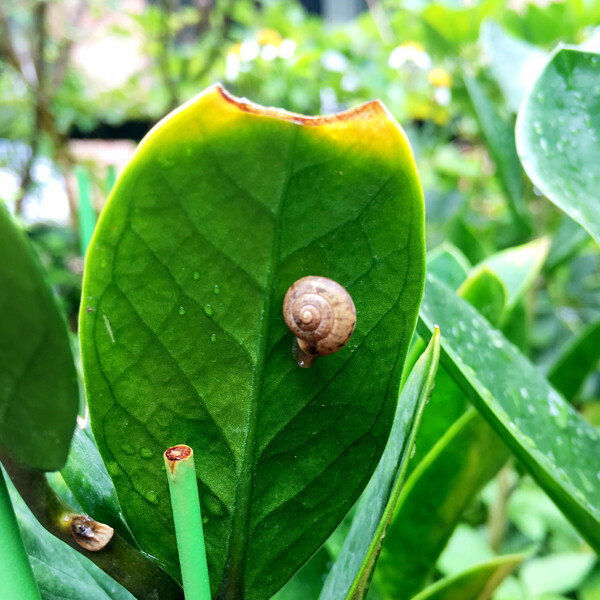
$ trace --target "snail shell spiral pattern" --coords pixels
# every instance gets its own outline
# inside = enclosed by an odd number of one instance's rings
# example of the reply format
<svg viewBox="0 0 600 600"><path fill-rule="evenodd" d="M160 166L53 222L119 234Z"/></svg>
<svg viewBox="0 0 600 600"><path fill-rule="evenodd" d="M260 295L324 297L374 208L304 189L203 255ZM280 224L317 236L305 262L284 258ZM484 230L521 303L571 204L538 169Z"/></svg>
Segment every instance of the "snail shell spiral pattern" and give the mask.
<svg viewBox="0 0 600 600"><path fill-rule="evenodd" d="M295 282L288 290L284 298L283 313L286 324L296 337L294 351L300 367L309 367L317 356L324 356L338 351L347 343L353 332L356 320L356 310L351 297L344 287L329 278L317 276L307 276Z"/></svg>

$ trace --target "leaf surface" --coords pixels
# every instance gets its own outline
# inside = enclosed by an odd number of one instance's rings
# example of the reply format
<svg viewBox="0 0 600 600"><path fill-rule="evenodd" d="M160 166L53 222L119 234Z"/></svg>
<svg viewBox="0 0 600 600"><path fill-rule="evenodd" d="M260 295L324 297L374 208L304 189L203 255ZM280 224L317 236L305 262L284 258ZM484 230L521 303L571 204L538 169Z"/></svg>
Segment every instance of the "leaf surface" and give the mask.
<svg viewBox="0 0 600 600"><path fill-rule="evenodd" d="M515 554L496 557L473 567L457 575L441 579L418 594L411 600L489 600L494 589L526 558L521 554Z"/></svg>
<svg viewBox="0 0 600 600"><path fill-rule="evenodd" d="M78 390L76 373L65 322L59 311L51 290L46 282L38 260L23 233L16 227L4 206L0 206L0 443L8 454L17 461L33 468L49 471L59 470L66 461L78 407Z"/></svg>
<svg viewBox="0 0 600 600"><path fill-rule="evenodd" d="M93 430L104 461L119 468L113 479L126 519L140 545L176 575L178 571L166 479L160 467L164 448L183 442L194 447L213 596L228 600L259 599L271 597L320 546L352 506L378 464L393 421L402 366L418 311L424 270L423 198L412 155L404 134L378 101L332 117L303 117L237 100L214 86L165 119L146 138L116 184L88 252L81 318L82 355ZM293 336L284 325L281 310L285 290L296 280L307 275L324 275L341 283L352 295L357 311L357 326L349 343L336 354L319 358L310 369L300 369L291 356Z"/></svg>
<svg viewBox="0 0 600 600"><path fill-rule="evenodd" d="M334 563L319 597L322 600L361 600L366 597L391 517L402 488L408 464L413 450L421 416L426 403L432 392L439 358L439 331L435 332L427 348L413 368L401 393L390 437L382 458L357 507L350 531L346 538L341 552Z"/></svg>
<svg viewBox="0 0 600 600"><path fill-rule="evenodd" d="M550 385L536 367L469 305L433 276L428 276L421 314L420 326L422 333L433 330L434 322L442 328L442 361L469 396L476 407L568 518L593 547L600 548L600 482L598 476L598 458L600 454L600 436Z"/></svg>
<svg viewBox="0 0 600 600"><path fill-rule="evenodd" d="M517 148L523 165L532 182L554 203L584 228L600 243L600 199L597 192L600 182L600 93L600 54L570 49L559 49L551 58L530 90L519 111L516 130Z"/></svg>

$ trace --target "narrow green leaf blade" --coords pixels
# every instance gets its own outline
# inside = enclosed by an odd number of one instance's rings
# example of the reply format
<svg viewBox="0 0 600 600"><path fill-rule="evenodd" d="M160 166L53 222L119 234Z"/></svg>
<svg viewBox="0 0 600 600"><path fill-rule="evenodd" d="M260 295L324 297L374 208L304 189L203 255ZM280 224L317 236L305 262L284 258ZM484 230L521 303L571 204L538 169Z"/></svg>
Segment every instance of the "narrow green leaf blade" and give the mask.
<svg viewBox="0 0 600 600"><path fill-rule="evenodd" d="M121 469L113 478L126 519L139 545L176 574L177 563L165 477L160 468L162 450L182 442L194 448L213 595L223 599L267 598L277 591L321 545L357 499L378 463L393 420L402 365L413 330L421 294L424 267L423 200L414 161L404 134L378 101L334 117L308 118L239 101L214 86L164 120L144 141L116 184L88 252L81 317L82 355L93 430L104 461ZM349 344L337 353L318 359L311 369L300 369L291 357L292 338L280 313L286 289L305 275L326 275L349 290L357 309L357 325Z"/></svg>
<svg viewBox="0 0 600 600"><path fill-rule="evenodd" d="M530 90L519 111L516 130L517 148L523 165L532 182L554 203L584 228L600 243L600 199L597 192L600 181L599 165L600 157L600 55L573 49L559 49L549 60L543 71Z"/></svg>
<svg viewBox="0 0 600 600"><path fill-rule="evenodd" d="M427 348L413 368L401 393L390 437L382 458L358 505L351 527L341 552L331 570L319 596L320 600L363 600L366 596L388 527L404 482L408 462L411 456L422 412L433 388L439 357L439 331L435 331Z"/></svg>
<svg viewBox="0 0 600 600"><path fill-rule="evenodd" d="M422 460L410 476L403 490L383 549L375 576L375 586L387 598L408 598L423 588L434 569L436 561L449 539L466 507L475 495L497 472L510 455L496 434L475 410L470 410L454 424Z"/></svg>
<svg viewBox="0 0 600 600"><path fill-rule="evenodd" d="M106 467L102 461L96 446L89 433L76 426L67 462L61 471L62 477L84 512L98 521L109 525L130 542L131 535L122 519L121 511L113 484L106 469L113 470L113 475L118 474L118 465L109 462Z"/></svg>
<svg viewBox="0 0 600 600"><path fill-rule="evenodd" d="M433 584L411 599L413 600L488 600L498 585L517 567L521 564L525 557L522 553L497 557L473 567L457 575L445 578Z"/></svg>
<svg viewBox="0 0 600 600"><path fill-rule="evenodd" d="M464 75L464 81L489 150L496 167L496 171L508 202L508 206L515 220L523 231L530 229L527 224L529 217L524 201L523 180L523 172L516 149L514 130L511 124L506 123L501 116L479 82L473 77Z"/></svg>
<svg viewBox="0 0 600 600"><path fill-rule="evenodd" d="M46 283L39 263L23 233L16 227L4 206L0 205L0 327L0 444L12 458L33 468L49 471L59 470L65 464L75 423L79 399L76 373L65 323L56 304L52 292Z"/></svg>
<svg viewBox="0 0 600 600"><path fill-rule="evenodd" d="M600 549L600 481L598 475L598 458L600 454L600 436L550 385L536 367L473 309L446 286L433 277L428 276L421 314L420 328L423 333L433 330L434 324L439 324L442 330L442 361L465 390L469 393L474 404L572 523L594 548Z"/></svg>

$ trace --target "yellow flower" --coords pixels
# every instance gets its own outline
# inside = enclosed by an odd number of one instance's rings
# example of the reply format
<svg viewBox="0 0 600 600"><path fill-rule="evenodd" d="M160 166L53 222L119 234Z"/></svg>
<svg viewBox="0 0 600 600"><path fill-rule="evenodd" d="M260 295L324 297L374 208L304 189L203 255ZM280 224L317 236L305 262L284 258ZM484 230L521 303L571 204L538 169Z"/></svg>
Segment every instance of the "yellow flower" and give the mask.
<svg viewBox="0 0 600 600"><path fill-rule="evenodd" d="M267 28L259 31L256 35L256 41L262 46L268 45L272 45L278 47L282 43L283 39L279 32L273 29Z"/></svg>
<svg viewBox="0 0 600 600"><path fill-rule="evenodd" d="M449 88L452 84L452 79L450 74L444 69L439 67L435 67L429 72L428 77L430 83L434 86L441 87L445 87Z"/></svg>

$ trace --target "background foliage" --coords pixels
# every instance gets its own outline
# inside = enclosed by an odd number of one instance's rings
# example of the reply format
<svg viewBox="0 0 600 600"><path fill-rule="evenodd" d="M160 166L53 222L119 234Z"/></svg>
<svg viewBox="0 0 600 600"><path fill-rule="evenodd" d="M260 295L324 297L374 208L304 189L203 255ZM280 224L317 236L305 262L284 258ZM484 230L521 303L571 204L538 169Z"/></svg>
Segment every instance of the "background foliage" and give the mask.
<svg viewBox="0 0 600 600"><path fill-rule="evenodd" d="M123 161L121 145L98 143L104 138L139 140L158 118L215 81L222 81L230 91L260 103L309 114L331 113L380 97L409 134L425 190L428 271L442 277L499 329L593 427L600 426L600 380L597 337L600 319L600 252L588 232L547 200L554 194L521 166L514 134L516 115L529 87L559 44L592 52L600 50L600 4L589 0L505 3L495 0L468 3L375 1L351 22L331 24L292 1L157 2L151 3L60 0L50 3L31 0L0 6L0 198L25 225L75 334L81 284L82 256L89 240L90 220L100 208ZM440 370L432 403L425 412L415 462L434 446L437 452L421 470L435 473L450 460L463 467L456 477L465 493L464 505L450 517L447 530L435 533L442 552L433 571L418 573L416 577L434 581L459 574L480 560L524 551L528 558L494 594L496 600L577 598L587 600L600 597L600 570L589 546L514 458L493 456L483 478L480 464L475 468L460 444L476 426L463 395ZM588 143L597 150L598 100L592 93L584 98L569 98L568 109L584 106L580 123L565 123L557 138L549 138L556 165L568 162L572 149L560 136L575 137L574 126L590 132ZM94 49L90 37L106 53L115 48L119 57L136 56L126 73L108 60L106 75L94 70ZM513 257L503 272L501 251L543 238L544 243L528 251L529 263ZM334 534L318 557L317 580L341 547ZM479 427L475 438L487 448L500 442ZM417 487L425 500L433 494L425 477ZM535 117L524 142L538 141ZM399 510L414 515L415 508L401 499ZM32 516L23 514L20 521L33 529ZM447 419L427 419L434 408ZM453 398L450 410L440 399ZM560 127L560 113L551 116ZM37 558L44 560L41 543Z"/></svg>

